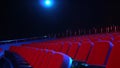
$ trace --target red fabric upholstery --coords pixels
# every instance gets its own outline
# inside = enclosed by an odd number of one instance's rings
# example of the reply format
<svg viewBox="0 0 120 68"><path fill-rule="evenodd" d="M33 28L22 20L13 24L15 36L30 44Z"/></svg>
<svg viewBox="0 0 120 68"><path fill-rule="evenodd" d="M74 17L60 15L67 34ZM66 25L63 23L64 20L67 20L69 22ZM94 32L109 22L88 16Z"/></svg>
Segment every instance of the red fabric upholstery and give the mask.
<svg viewBox="0 0 120 68"><path fill-rule="evenodd" d="M106 35L102 37L101 36L100 40L105 41L112 41L113 40L112 36L106 36Z"/></svg>
<svg viewBox="0 0 120 68"><path fill-rule="evenodd" d="M71 45L69 42L65 42L61 51L63 53L67 54L69 49Z"/></svg>
<svg viewBox="0 0 120 68"><path fill-rule="evenodd" d="M70 60L70 57L62 53L56 52L52 57L50 60L49 65L48 63L48 68L70 68L71 65L69 64L73 61Z"/></svg>
<svg viewBox="0 0 120 68"><path fill-rule="evenodd" d="M48 68L52 68L56 67L57 68L61 68L62 63L63 61L63 57L61 55L57 54L56 53L54 57L52 57L52 59L49 64L48 67ZM57 60L57 61L56 62L56 60Z"/></svg>
<svg viewBox="0 0 120 68"><path fill-rule="evenodd" d="M37 58L36 62L33 67L34 68L39 68L44 60L43 58L46 56L47 52L48 51L42 50L44 51L39 52L41 51L36 52L38 53L38 56L35 58Z"/></svg>
<svg viewBox="0 0 120 68"><path fill-rule="evenodd" d="M120 68L120 64L119 66L120 62L120 42L116 42L115 44L114 42L114 45L109 58L108 61L106 68Z"/></svg>
<svg viewBox="0 0 120 68"><path fill-rule="evenodd" d="M88 64L99 65L104 65L109 51L110 47L111 47L109 42L105 42L104 41L100 42L94 42L94 45L88 58L87 64L88 62Z"/></svg>
<svg viewBox="0 0 120 68"><path fill-rule="evenodd" d="M75 58L77 52L80 46L80 43L78 42L73 42L68 52L68 55L73 58Z"/></svg>
<svg viewBox="0 0 120 68"><path fill-rule="evenodd" d="M120 35L114 37L114 41L120 41Z"/></svg>
<svg viewBox="0 0 120 68"><path fill-rule="evenodd" d="M48 51L43 58L43 60L41 64L42 65L36 68L48 68L48 65L52 56L53 56L53 52L52 51Z"/></svg>
<svg viewBox="0 0 120 68"><path fill-rule="evenodd" d="M75 58L75 60L85 62L87 59L89 53L92 47L92 44L88 42L83 42L85 43L82 43L79 49Z"/></svg>

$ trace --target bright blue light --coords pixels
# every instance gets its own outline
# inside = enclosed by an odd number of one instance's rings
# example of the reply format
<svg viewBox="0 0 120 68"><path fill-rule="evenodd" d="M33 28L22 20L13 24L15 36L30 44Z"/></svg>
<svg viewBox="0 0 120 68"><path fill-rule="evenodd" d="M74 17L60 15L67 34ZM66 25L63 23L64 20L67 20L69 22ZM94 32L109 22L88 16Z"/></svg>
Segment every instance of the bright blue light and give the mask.
<svg viewBox="0 0 120 68"><path fill-rule="evenodd" d="M45 3L47 4L45 5L50 5L51 3L51 2L47 0Z"/></svg>
<svg viewBox="0 0 120 68"><path fill-rule="evenodd" d="M53 6L53 0L42 0L41 3L43 7L48 7L46 8L51 7Z"/></svg>
<svg viewBox="0 0 120 68"><path fill-rule="evenodd" d="M69 58L70 62L69 60L69 68L71 68L73 60L71 59L73 58Z"/></svg>

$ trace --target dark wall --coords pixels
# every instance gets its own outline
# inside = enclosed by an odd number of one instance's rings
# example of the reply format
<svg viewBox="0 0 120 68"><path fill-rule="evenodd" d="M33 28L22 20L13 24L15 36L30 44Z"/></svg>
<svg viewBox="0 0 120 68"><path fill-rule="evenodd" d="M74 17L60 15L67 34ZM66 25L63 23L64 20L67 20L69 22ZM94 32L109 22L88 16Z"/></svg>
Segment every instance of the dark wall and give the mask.
<svg viewBox="0 0 120 68"><path fill-rule="evenodd" d="M40 36L43 34L53 33L65 31L67 29L71 29L88 28L92 28L94 25L95 27L102 26L106 26L115 24L116 25L120 25L119 23L120 21L119 8L120 10L119 2L115 2L111 0L107 1L103 0L53 0L55 1L55 5L53 7L49 8L45 8L41 6L39 0L4 0L0 2L1 4L0 17L1 15L0 22L0 40L8 39L23 38L27 37Z"/></svg>

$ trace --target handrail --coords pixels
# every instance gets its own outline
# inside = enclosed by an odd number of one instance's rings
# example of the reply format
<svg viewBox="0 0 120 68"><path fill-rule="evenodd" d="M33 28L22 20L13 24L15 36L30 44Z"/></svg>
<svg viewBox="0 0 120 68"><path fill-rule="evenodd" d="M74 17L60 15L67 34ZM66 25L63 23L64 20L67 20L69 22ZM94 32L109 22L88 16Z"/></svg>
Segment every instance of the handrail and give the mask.
<svg viewBox="0 0 120 68"><path fill-rule="evenodd" d="M17 42L15 43L19 42L23 42L33 40L38 40L39 38L39 40L44 38L40 37L31 37L33 38L29 38L17 39L10 40L0 41L0 44L10 43L14 43Z"/></svg>

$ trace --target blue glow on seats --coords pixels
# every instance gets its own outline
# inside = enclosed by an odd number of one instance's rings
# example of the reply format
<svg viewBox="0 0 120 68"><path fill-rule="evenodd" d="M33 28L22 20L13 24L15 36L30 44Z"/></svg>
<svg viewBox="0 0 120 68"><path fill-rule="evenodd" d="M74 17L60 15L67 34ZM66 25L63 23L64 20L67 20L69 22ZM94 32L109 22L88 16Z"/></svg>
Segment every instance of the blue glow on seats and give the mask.
<svg viewBox="0 0 120 68"><path fill-rule="evenodd" d="M72 64L73 61L71 57L68 59L70 60L69 63L69 68L71 68Z"/></svg>
<svg viewBox="0 0 120 68"><path fill-rule="evenodd" d="M4 53L3 51L1 52L0 53L0 59L3 57Z"/></svg>
<svg viewBox="0 0 120 68"><path fill-rule="evenodd" d="M81 65L86 67L89 66L88 64L84 63L81 64Z"/></svg>
<svg viewBox="0 0 120 68"><path fill-rule="evenodd" d="M87 65L89 64L85 64L85 67L89 66Z"/></svg>
<svg viewBox="0 0 120 68"><path fill-rule="evenodd" d="M65 54L58 52L57 53L64 55L64 61L62 67L63 68L71 68L72 66L72 62L73 62L72 58Z"/></svg>

